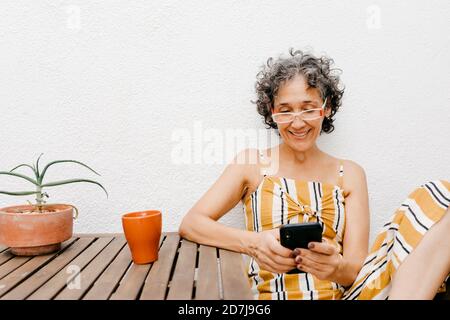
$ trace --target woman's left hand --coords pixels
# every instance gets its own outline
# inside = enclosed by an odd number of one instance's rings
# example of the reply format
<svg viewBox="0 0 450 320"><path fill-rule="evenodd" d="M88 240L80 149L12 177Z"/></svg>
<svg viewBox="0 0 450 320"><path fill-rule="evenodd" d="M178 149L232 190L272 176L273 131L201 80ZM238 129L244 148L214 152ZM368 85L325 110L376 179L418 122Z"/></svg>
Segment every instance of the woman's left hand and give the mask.
<svg viewBox="0 0 450 320"><path fill-rule="evenodd" d="M296 248L293 252L298 269L312 274L320 280L326 280L335 281L342 267L343 259L342 255L339 252L338 248L324 241L325 242L309 242L308 249Z"/></svg>

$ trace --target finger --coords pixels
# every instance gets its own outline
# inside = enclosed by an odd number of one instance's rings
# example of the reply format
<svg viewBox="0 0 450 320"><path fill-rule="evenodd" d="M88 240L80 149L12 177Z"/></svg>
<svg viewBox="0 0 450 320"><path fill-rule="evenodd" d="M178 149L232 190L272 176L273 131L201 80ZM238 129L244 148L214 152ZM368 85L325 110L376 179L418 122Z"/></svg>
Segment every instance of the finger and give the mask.
<svg viewBox="0 0 450 320"><path fill-rule="evenodd" d="M303 249L299 249L299 254L295 257L305 257L311 260L321 264L329 264L331 256L324 254L312 251L313 250Z"/></svg>
<svg viewBox="0 0 450 320"><path fill-rule="evenodd" d="M274 273L285 273L295 268L295 263L292 265L287 266L285 265L281 265L267 258L268 259L265 259L263 263L264 267L261 266L261 268Z"/></svg>
<svg viewBox="0 0 450 320"><path fill-rule="evenodd" d="M286 258L278 256L275 256L273 260L277 265L282 266L288 267L292 269L293 268L295 268L296 264L294 258Z"/></svg>
<svg viewBox="0 0 450 320"><path fill-rule="evenodd" d="M279 266L290 267L290 268L295 267L295 261L293 257L288 257L288 258L279 255L270 250L265 252L264 253L262 258L270 262L271 265Z"/></svg>
<svg viewBox="0 0 450 320"><path fill-rule="evenodd" d="M335 243L331 240L327 238L322 238L322 239L321 243L330 245L334 247L335 248L337 248Z"/></svg>
<svg viewBox="0 0 450 320"><path fill-rule="evenodd" d="M281 256L277 254L272 251L265 253L265 257L270 260L272 264L275 264L279 266L294 267L295 267L295 261L294 257L289 257L287 258L283 256Z"/></svg>
<svg viewBox="0 0 450 320"><path fill-rule="evenodd" d="M327 255L331 255L335 253L336 253L336 249L333 245L323 242L310 242L308 245L308 249L315 252Z"/></svg>
<svg viewBox="0 0 450 320"><path fill-rule="evenodd" d="M297 265L297 269L298 269L307 273L315 274L315 270L313 270L310 268L304 265L300 264Z"/></svg>
<svg viewBox="0 0 450 320"><path fill-rule="evenodd" d="M280 232L279 228L276 228L271 230L271 234L274 236L277 241L275 241L270 244L270 248L272 252L278 255L288 258L293 256L292 250L289 249L281 245L279 241L280 241Z"/></svg>
<svg viewBox="0 0 450 320"><path fill-rule="evenodd" d="M298 257L296 261L296 262L302 266L306 266L308 268L317 272L321 272L324 271L325 266L310 259L306 257Z"/></svg>
<svg viewBox="0 0 450 320"><path fill-rule="evenodd" d="M258 264L260 265L260 268L271 272L276 272L277 264L268 257L265 257L261 259L260 260Z"/></svg>
<svg viewBox="0 0 450 320"><path fill-rule="evenodd" d="M282 246L278 241L275 241L270 244L270 249L274 254L287 258L292 258L293 256L292 250Z"/></svg>
<svg viewBox="0 0 450 320"><path fill-rule="evenodd" d="M315 277L319 279L324 279L324 278L323 274L319 271L315 269L305 265L298 265L297 267L298 269L310 274L311 274Z"/></svg>

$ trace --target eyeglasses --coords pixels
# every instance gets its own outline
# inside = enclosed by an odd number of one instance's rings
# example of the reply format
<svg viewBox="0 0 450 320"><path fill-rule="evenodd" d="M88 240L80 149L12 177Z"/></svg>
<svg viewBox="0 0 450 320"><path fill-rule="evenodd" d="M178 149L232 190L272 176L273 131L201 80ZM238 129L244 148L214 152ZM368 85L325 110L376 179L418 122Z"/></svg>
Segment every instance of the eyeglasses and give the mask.
<svg viewBox="0 0 450 320"><path fill-rule="evenodd" d="M315 120L322 117L324 114L324 108L326 104L327 98L324 101L323 105L319 108L310 109L298 112L286 112L276 113L272 114L272 118L275 123L280 124L289 123L293 121L294 121L295 117L299 116L301 120L308 121Z"/></svg>

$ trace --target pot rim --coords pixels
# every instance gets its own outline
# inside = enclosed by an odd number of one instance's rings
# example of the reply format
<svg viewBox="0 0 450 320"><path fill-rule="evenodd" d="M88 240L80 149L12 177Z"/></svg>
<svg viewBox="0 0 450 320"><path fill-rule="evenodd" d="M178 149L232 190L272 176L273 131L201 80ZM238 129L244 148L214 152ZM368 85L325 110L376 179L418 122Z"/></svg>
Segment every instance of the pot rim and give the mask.
<svg viewBox="0 0 450 320"><path fill-rule="evenodd" d="M146 210L131 212L121 215L123 220L134 219L140 219L153 217L162 215L161 211L156 209L152 209L154 210Z"/></svg>
<svg viewBox="0 0 450 320"><path fill-rule="evenodd" d="M58 211L52 212L46 212L38 213L40 212L26 213L27 214L16 212L9 212L5 210L17 209L21 208L22 209L33 208L36 206L27 204L21 205L17 205L5 207L0 208L0 214L5 215L19 215L34 216L53 215L60 214L68 209L73 210L73 206L69 204L61 204L55 203L57 204L44 204L41 206L46 207L57 206L57 208L53 208Z"/></svg>

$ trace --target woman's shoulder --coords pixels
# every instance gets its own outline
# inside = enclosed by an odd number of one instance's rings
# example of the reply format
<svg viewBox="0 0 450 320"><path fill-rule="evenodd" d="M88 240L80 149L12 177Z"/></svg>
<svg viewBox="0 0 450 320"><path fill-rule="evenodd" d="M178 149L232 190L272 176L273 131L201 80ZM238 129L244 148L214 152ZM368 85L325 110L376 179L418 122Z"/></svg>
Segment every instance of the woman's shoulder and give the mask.
<svg viewBox="0 0 450 320"><path fill-rule="evenodd" d="M353 175L354 174L359 174L364 173L364 171L363 167L356 162L352 160L349 159L339 158L324 152L324 156L322 161L323 165L327 167L332 169L337 167L339 171L343 170L341 171L346 174L345 175L349 174Z"/></svg>
<svg viewBox="0 0 450 320"><path fill-rule="evenodd" d="M266 173L266 169L270 167L271 157L274 153L267 149L263 150L263 149L248 148L239 152L233 160L231 165L239 168L241 174L241 178L244 179L244 186L247 193L250 189L250 192L257 188Z"/></svg>
<svg viewBox="0 0 450 320"><path fill-rule="evenodd" d="M253 180L259 170L261 163L262 156L260 150L252 148L249 148L239 151L229 165L238 169L243 177L247 180Z"/></svg>
<svg viewBox="0 0 450 320"><path fill-rule="evenodd" d="M361 165L354 161L349 159L339 159L339 161L342 165L345 173L347 174L348 173L352 175L356 175L358 176L365 175L365 173L364 169Z"/></svg>
<svg viewBox="0 0 450 320"><path fill-rule="evenodd" d="M236 165L241 165L247 167L251 167L259 165L261 160L262 154L260 150L253 148L246 148L237 153L233 160L232 160L231 164Z"/></svg>
<svg viewBox="0 0 450 320"><path fill-rule="evenodd" d="M347 159L339 159L343 167L343 187L346 196L350 194L355 190L359 190L366 189L367 182L366 181L366 175L363 167L355 161Z"/></svg>

